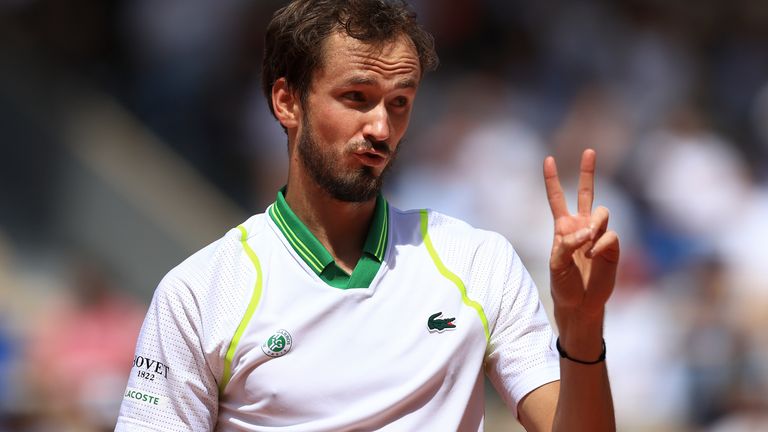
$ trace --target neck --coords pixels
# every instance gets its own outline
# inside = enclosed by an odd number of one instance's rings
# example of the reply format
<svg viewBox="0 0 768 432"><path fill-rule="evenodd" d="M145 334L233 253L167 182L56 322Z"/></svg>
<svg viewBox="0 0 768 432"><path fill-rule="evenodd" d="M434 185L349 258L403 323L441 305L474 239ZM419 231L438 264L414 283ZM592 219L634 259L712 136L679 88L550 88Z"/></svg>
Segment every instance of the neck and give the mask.
<svg viewBox="0 0 768 432"><path fill-rule="evenodd" d="M285 197L286 201L290 207L333 257L339 267L349 273L353 270L362 253L362 249L371 223L376 202L375 198L365 202L346 202L335 199L305 176L294 177L289 175L289 182Z"/></svg>

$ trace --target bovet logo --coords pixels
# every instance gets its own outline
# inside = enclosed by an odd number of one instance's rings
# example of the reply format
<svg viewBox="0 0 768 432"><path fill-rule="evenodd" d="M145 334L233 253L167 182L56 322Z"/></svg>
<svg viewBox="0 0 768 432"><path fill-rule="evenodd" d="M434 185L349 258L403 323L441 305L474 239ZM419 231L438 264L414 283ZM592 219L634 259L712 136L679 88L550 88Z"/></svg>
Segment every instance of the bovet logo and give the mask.
<svg viewBox="0 0 768 432"><path fill-rule="evenodd" d="M141 370L142 370L160 375L167 379L168 377L169 367L162 362L139 355L134 357L133 366Z"/></svg>

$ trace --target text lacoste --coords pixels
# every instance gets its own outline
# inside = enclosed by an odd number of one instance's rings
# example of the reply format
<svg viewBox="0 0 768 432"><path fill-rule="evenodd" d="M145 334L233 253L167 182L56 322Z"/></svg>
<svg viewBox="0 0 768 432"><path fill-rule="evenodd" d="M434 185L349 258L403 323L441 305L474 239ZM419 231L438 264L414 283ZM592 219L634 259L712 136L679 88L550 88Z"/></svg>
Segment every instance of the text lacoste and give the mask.
<svg viewBox="0 0 768 432"><path fill-rule="evenodd" d="M145 404L152 406L156 406L160 407L163 406L165 401L160 396L153 394L149 392L143 391L128 387L124 395L125 398Z"/></svg>
<svg viewBox="0 0 768 432"><path fill-rule="evenodd" d="M431 315L428 320L427 325L430 332L433 331L441 332L442 330L452 329L456 327L454 323L455 317L442 319L438 318L442 315L442 312L438 312Z"/></svg>
<svg viewBox="0 0 768 432"><path fill-rule="evenodd" d="M168 377L169 367L163 363L143 356L135 356L133 363L133 366L138 369L137 376L146 380L153 381L156 376L161 376L167 379Z"/></svg>

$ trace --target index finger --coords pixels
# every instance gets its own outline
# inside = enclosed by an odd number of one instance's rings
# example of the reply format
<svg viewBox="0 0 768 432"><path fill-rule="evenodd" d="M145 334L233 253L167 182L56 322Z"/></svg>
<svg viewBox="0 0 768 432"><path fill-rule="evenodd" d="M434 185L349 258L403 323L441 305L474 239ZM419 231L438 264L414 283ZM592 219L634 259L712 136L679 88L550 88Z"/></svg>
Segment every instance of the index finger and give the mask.
<svg viewBox="0 0 768 432"><path fill-rule="evenodd" d="M580 172L578 190L578 213L582 215L591 215L594 196L594 179L596 160L596 152L592 149L588 149L583 152L580 165Z"/></svg>
<svg viewBox="0 0 768 432"><path fill-rule="evenodd" d="M555 161L552 156L548 156L545 160L543 169L547 196L552 214L554 219L569 215L564 193L560 184Z"/></svg>

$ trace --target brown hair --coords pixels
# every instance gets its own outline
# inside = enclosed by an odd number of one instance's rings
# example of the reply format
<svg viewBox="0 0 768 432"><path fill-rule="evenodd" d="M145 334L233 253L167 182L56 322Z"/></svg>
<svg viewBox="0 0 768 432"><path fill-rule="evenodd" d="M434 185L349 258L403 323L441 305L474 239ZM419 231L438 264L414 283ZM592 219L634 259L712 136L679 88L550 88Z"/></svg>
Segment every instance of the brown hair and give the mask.
<svg viewBox="0 0 768 432"><path fill-rule="evenodd" d="M403 0L296 0L275 12L267 28L262 73L262 87L269 104L270 111L274 114L271 97L272 87L278 78L285 77L289 86L299 92L301 102L305 104L314 71L322 66L324 41L334 31L343 31L349 36L367 43L378 44L391 41L402 35L409 37L416 49L420 61L421 73L434 70L438 63L433 37L417 23L415 14Z"/></svg>

